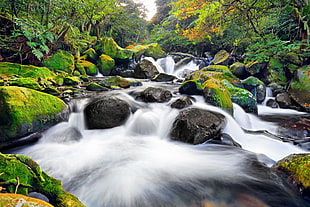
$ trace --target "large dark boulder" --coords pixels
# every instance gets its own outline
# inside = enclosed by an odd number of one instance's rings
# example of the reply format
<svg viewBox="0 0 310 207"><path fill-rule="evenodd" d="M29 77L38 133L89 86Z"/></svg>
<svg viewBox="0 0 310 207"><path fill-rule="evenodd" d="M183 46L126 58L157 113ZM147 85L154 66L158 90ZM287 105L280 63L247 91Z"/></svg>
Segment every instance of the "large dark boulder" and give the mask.
<svg viewBox="0 0 310 207"><path fill-rule="evenodd" d="M128 118L130 114L130 108L129 104L125 101L116 97L109 96L105 96L101 98L94 101L87 105L84 111L85 116L86 124L89 129L104 129L116 127L122 125Z"/></svg>
<svg viewBox="0 0 310 207"><path fill-rule="evenodd" d="M172 98L172 94L169 90L162 88L149 87L142 91L141 93L139 98L140 98L145 102L158 102L160 103L167 102Z"/></svg>
<svg viewBox="0 0 310 207"><path fill-rule="evenodd" d="M224 115L214 112L202 109L194 108L189 108L180 112L173 124L171 132L171 139L193 144L199 144L203 143L208 140L220 135L220 132L226 123Z"/></svg>
<svg viewBox="0 0 310 207"><path fill-rule="evenodd" d="M181 97L176 100L171 104L171 108L182 109L188 107L193 104L191 98L187 96L183 96Z"/></svg>
<svg viewBox="0 0 310 207"><path fill-rule="evenodd" d="M246 89L252 93L256 99L257 101L257 103L261 103L265 100L266 96L266 87L264 83L256 77L251 76L242 81L242 83Z"/></svg>
<svg viewBox="0 0 310 207"><path fill-rule="evenodd" d="M156 76L159 72L154 64L150 61L146 59L144 59L139 63L138 63L134 69L134 76L135 78L146 79L150 79Z"/></svg>

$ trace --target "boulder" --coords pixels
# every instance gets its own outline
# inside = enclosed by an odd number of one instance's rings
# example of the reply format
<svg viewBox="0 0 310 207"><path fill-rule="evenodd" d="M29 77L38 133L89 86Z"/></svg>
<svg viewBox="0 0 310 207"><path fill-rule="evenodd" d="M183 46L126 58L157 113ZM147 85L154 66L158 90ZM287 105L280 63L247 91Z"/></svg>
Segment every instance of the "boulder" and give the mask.
<svg viewBox="0 0 310 207"><path fill-rule="evenodd" d="M30 65L23 65L14 63L4 62L0 62L0 76L17 76L27 78L27 77L37 79L39 78L44 79L42 78L46 79L55 76L56 75L52 72L46 67L38 67Z"/></svg>
<svg viewBox="0 0 310 207"><path fill-rule="evenodd" d="M284 85L288 82L287 78L285 74L284 64L281 62L280 58L271 57L268 63L267 68L267 72L264 76L266 77L266 82L271 83L275 83L279 84Z"/></svg>
<svg viewBox="0 0 310 207"><path fill-rule="evenodd" d="M99 56L96 51L92 48L90 48L88 49L82 53L83 57L84 55L86 60L94 63L98 61L99 57Z"/></svg>
<svg viewBox="0 0 310 207"><path fill-rule="evenodd" d="M129 46L125 48L128 49L134 52L135 58L137 60L139 60L140 59L142 55L149 57L154 57L152 58L157 59L165 56L166 53L162 50L161 46L157 43L154 43L146 45L141 45Z"/></svg>
<svg viewBox="0 0 310 207"><path fill-rule="evenodd" d="M68 77L64 77L63 82L64 80L63 85L71 86L75 86L80 84L80 80L79 79L75 77L67 76Z"/></svg>
<svg viewBox="0 0 310 207"><path fill-rule="evenodd" d="M202 109L194 108L189 108L180 112L174 121L170 135L171 135L171 139L193 144L200 144L210 139L220 135L221 130L225 124L225 117L221 114L214 112Z"/></svg>
<svg viewBox="0 0 310 207"><path fill-rule="evenodd" d="M130 81L125 78L124 78L120 76L106 76L108 77L104 77L98 84L104 87L115 89L116 88L129 88L130 86Z"/></svg>
<svg viewBox="0 0 310 207"><path fill-rule="evenodd" d="M201 83L197 81L193 80L187 80L189 81L184 81L179 88L179 92L182 94L193 95L202 95L203 91L203 88Z"/></svg>
<svg viewBox="0 0 310 207"><path fill-rule="evenodd" d="M65 72L69 74L72 74L74 70L75 66L74 60L74 56L69 52L67 51L59 50L52 56L42 61L43 65L53 71L58 72Z"/></svg>
<svg viewBox="0 0 310 207"><path fill-rule="evenodd" d="M242 85L243 84L245 89L246 89L252 93L256 99L258 103L262 103L265 100L266 96L266 87L264 83L257 78L252 76L249 77L242 81Z"/></svg>
<svg viewBox="0 0 310 207"><path fill-rule="evenodd" d="M245 64L238 62L234 62L236 63L233 63L230 67L231 72L236 76L239 78L244 79L250 76L250 73L246 71L246 67Z"/></svg>
<svg viewBox="0 0 310 207"><path fill-rule="evenodd" d="M225 50L220 50L214 57L214 59L212 61L213 64L218 65L227 65L231 64L232 60L230 58L230 54Z"/></svg>
<svg viewBox="0 0 310 207"><path fill-rule="evenodd" d="M31 133L43 130L56 124L60 122L68 119L69 110L66 104L60 99L51 95L41 92L34 90L21 87L11 86L4 86L0 88L0 103L1 107L0 116L0 143L9 142L16 139L26 136Z"/></svg>
<svg viewBox="0 0 310 207"><path fill-rule="evenodd" d="M307 154L293 154L286 157L276 163L272 168L276 173L284 178L296 188L306 200L310 200L310 153L305 153Z"/></svg>
<svg viewBox="0 0 310 207"><path fill-rule="evenodd" d="M100 55L97 65L98 69L99 67L99 72L103 75L108 76L106 75L111 75L111 72L114 67L115 67L115 63L114 59L107 55L101 54L103 55Z"/></svg>
<svg viewBox="0 0 310 207"><path fill-rule="evenodd" d="M109 89L100 85L96 83L92 83L94 82L90 83L86 86L86 89L89 91L108 91Z"/></svg>
<svg viewBox="0 0 310 207"><path fill-rule="evenodd" d="M98 74L98 70L97 66L93 63L88 61L81 60L75 65L78 65L78 67L83 67L87 75L92 76L96 76Z"/></svg>
<svg viewBox="0 0 310 207"><path fill-rule="evenodd" d="M172 97L172 93L168 90L161 88L149 87L147 88L141 92L140 97L144 102L156 102L161 103L170 101L170 100Z"/></svg>
<svg viewBox="0 0 310 207"><path fill-rule="evenodd" d="M130 109L129 104L125 101L116 97L110 96L105 96L101 98L94 101L87 105L84 111L86 124L89 130L90 129L104 129L116 127L121 125L127 120L130 115Z"/></svg>
<svg viewBox="0 0 310 207"><path fill-rule="evenodd" d="M178 78L176 76L164 73L160 73L158 74L154 77L153 76L152 81L159 82L165 82L172 81Z"/></svg>
<svg viewBox="0 0 310 207"><path fill-rule="evenodd" d="M10 202L14 202L18 198L32 205L26 205L25 202L23 206L47 206L76 207L86 207L78 199L77 197L69 193L62 188L62 183L45 173L35 161L26 156L17 154L4 154L0 153L0 162L1 182L1 187L5 188L8 193L14 193L14 196L2 194L0 198L0 204L4 202L4 200L10 200ZM42 194L47 197L49 201L52 205L47 204L41 200L39 203L41 205L36 205L37 201L36 199L24 197L31 192L37 192ZM1 206L8 206L8 202ZM20 203L15 206L21 206ZM15 194L15 190L17 190L17 194ZM17 195L21 194L25 196Z"/></svg>
<svg viewBox="0 0 310 207"><path fill-rule="evenodd" d="M276 101L281 108L290 108L292 106L292 102L287 92L285 92L277 94L277 96L275 98Z"/></svg>
<svg viewBox="0 0 310 207"><path fill-rule="evenodd" d="M142 61L138 63L134 69L134 76L135 78L146 79L150 79L156 76L159 72L154 64L150 61L146 59L143 59Z"/></svg>
<svg viewBox="0 0 310 207"><path fill-rule="evenodd" d="M43 87L39 85L39 83L35 80L32 78L19 78L15 80L10 83L10 85L15 86L24 87L40 91L44 90L43 89Z"/></svg>
<svg viewBox="0 0 310 207"><path fill-rule="evenodd" d="M170 108L182 109L190 106L191 104L192 106L192 101L190 97L186 96L183 96L181 97L176 100L170 105L172 107Z"/></svg>
<svg viewBox="0 0 310 207"><path fill-rule="evenodd" d="M114 40L112 37L103 37L98 41L94 47L94 48L99 55L104 54L109 56L114 59L127 60L128 60L132 59L133 55L133 51L126 49L121 48Z"/></svg>
<svg viewBox="0 0 310 207"><path fill-rule="evenodd" d="M265 64L258 61L252 61L246 64L246 70L250 75L254 75L260 73L262 71L265 66Z"/></svg>
<svg viewBox="0 0 310 207"><path fill-rule="evenodd" d="M206 102L210 104L221 108L231 114L233 114L233 104L231 99L229 90L222 81L212 78L208 80L203 84L203 95L205 99Z"/></svg>

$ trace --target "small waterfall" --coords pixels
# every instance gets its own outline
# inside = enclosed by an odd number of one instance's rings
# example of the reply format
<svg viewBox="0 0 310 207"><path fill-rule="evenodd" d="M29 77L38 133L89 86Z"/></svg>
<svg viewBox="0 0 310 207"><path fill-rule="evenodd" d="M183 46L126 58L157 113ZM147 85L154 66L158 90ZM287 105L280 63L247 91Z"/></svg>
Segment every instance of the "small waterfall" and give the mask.
<svg viewBox="0 0 310 207"><path fill-rule="evenodd" d="M170 74L174 74L175 66L175 62L172 57L168 55L167 57L158 59L156 62L156 63L162 67L165 73Z"/></svg>
<svg viewBox="0 0 310 207"><path fill-rule="evenodd" d="M61 180L65 189L74 194L88 207L156 207L243 206L247 206L246 200L258 200L262 205L288 207L301 207L305 206L302 200L273 174L269 170L266 163L259 162L259 154L265 154L274 160L278 160L289 154L303 152L302 150L291 145L262 136L257 136L245 134L239 125L251 129L255 126L267 127L269 131L270 124L256 119L251 115L245 113L242 109L235 105L236 114L234 118L219 108L205 104L202 97L194 97L197 101L191 106L216 111L225 115L227 119L227 124L223 132L230 134L236 141L242 145L243 149L227 146L204 144L194 146L170 140L169 131L179 110L170 108L168 103L144 103L137 101L125 94L119 93L119 97L127 100L131 106L137 106L136 110L124 125L110 129L98 130L88 130L84 128L83 109L88 100L78 102L79 106L68 122L59 124L47 131L39 143L15 152L25 154L36 160L45 171L54 177Z"/></svg>

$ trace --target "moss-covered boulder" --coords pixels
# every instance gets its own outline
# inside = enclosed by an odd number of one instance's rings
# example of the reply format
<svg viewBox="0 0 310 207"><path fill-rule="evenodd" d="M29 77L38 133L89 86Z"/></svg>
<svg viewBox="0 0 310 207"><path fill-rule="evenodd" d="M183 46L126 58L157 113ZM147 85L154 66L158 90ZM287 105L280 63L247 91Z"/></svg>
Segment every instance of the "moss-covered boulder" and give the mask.
<svg viewBox="0 0 310 207"><path fill-rule="evenodd" d="M202 95L203 91L203 88L202 83L198 82L200 81L192 80L186 80L188 81L184 81L179 88L179 92L182 94L193 95Z"/></svg>
<svg viewBox="0 0 310 207"><path fill-rule="evenodd" d="M134 53L136 60L138 60L140 59L142 55L150 57L152 57L155 59L157 59L165 56L166 54L158 43L151 43L153 44L143 45L138 45L125 47L128 49L134 52Z"/></svg>
<svg viewBox="0 0 310 207"><path fill-rule="evenodd" d="M42 200L26 196L20 194L10 193L0 193L0 206L12 207L21 206L21 207L25 206L38 207L53 207L52 205Z"/></svg>
<svg viewBox="0 0 310 207"><path fill-rule="evenodd" d="M92 76L96 76L98 73L98 68L94 63L87 61L81 60L76 64L80 66L77 67L83 67L87 75Z"/></svg>
<svg viewBox="0 0 310 207"><path fill-rule="evenodd" d="M269 61L267 67L267 74L265 74L265 75L267 79L266 81L269 83L275 83L283 85L285 85L287 82L288 81L286 76L285 75L285 70L284 65L279 58L272 57Z"/></svg>
<svg viewBox="0 0 310 207"><path fill-rule="evenodd" d="M16 75L20 77L28 77L36 79L39 78L48 78L53 77L56 75L55 74L51 72L48 68L44 67L38 67L30 65L23 65L14 63L4 62L0 62L0 76L14 76Z"/></svg>
<svg viewBox="0 0 310 207"><path fill-rule="evenodd" d="M99 67L99 72L103 75L108 76L106 75L111 75L111 72L112 70L115 66L115 60L109 56L107 55L102 54L99 58L97 65L98 69Z"/></svg>
<svg viewBox="0 0 310 207"><path fill-rule="evenodd" d="M124 78L120 76L107 76L109 77L104 77L99 83L101 86L109 88L113 88L117 87L124 88L129 88L130 86L130 81L125 78Z"/></svg>
<svg viewBox="0 0 310 207"><path fill-rule="evenodd" d="M245 112L252 113L257 113L257 103L256 99L253 95L252 93L245 89L236 87L226 80L222 80L222 81L228 89L230 93L230 95L232 102L237 104L243 108Z"/></svg>
<svg viewBox="0 0 310 207"><path fill-rule="evenodd" d="M243 84L245 89L246 89L252 93L256 99L258 103L262 103L265 100L266 96L266 87L264 83L256 77L251 76L242 81L242 85Z"/></svg>
<svg viewBox="0 0 310 207"><path fill-rule="evenodd" d="M136 78L145 79L149 78L150 79L154 77L158 74L159 74L159 71L158 71L156 66L150 60L144 59L142 61L138 63L134 69L134 77Z"/></svg>
<svg viewBox="0 0 310 207"><path fill-rule="evenodd" d="M88 49L81 54L85 57L86 60L94 63L98 61L99 57L98 53L92 48L90 48Z"/></svg>
<svg viewBox="0 0 310 207"><path fill-rule="evenodd" d="M107 55L114 59L118 59L123 60L128 59L126 60L132 59L133 55L133 51L126 49L121 48L114 40L112 37L103 37L98 41L94 47L97 53L101 54L99 55L103 54Z"/></svg>
<svg viewBox="0 0 310 207"><path fill-rule="evenodd" d="M43 89L43 87L39 85L39 83L35 80L32 78L19 78L15 80L10 83L10 85L15 86L24 87L40 91L44 90Z"/></svg>
<svg viewBox="0 0 310 207"><path fill-rule="evenodd" d="M299 68L295 73L294 81L292 83L288 91L290 96L298 105L301 109L305 111L310 112L310 65L306 65L306 66Z"/></svg>
<svg viewBox="0 0 310 207"><path fill-rule="evenodd" d="M34 132L39 131L56 124L61 121L68 119L68 108L66 104L60 99L51 95L22 87L10 86L2 86L0 89L0 103L1 107L0 114L0 142L3 143L9 142L13 140L27 135Z"/></svg>
<svg viewBox="0 0 310 207"><path fill-rule="evenodd" d="M172 81L178 78L176 76L164 73L160 73L158 74L150 80L153 80L151 81L160 82L165 82Z"/></svg>
<svg viewBox="0 0 310 207"><path fill-rule="evenodd" d="M276 163L272 168L272 169L280 175L284 177L287 181L294 185L304 197L308 197L309 200L310 196L310 154L308 153L306 154L293 154L286 157Z"/></svg>
<svg viewBox="0 0 310 207"><path fill-rule="evenodd" d="M43 91L43 92L56 96L60 95L60 91L57 89L53 87L50 86L46 87Z"/></svg>
<svg viewBox="0 0 310 207"><path fill-rule="evenodd" d="M6 189L10 193L14 193L16 190L18 194L21 194L26 196L31 192L36 192L40 193L44 195L48 198L50 203L55 206L64 207L86 207L78 199L77 197L73 195L62 189L62 183L45 173L35 161L26 156L22 155L4 154L0 153L0 186Z"/></svg>
<svg viewBox="0 0 310 207"><path fill-rule="evenodd" d="M43 65L53 71L58 72L65 72L69 74L72 74L74 70L75 65L74 61L74 57L70 52L61 50L58 50L54 55L48 58L43 60Z"/></svg>
<svg viewBox="0 0 310 207"><path fill-rule="evenodd" d="M83 65L82 65L78 62L75 63L75 68L74 75L75 75L77 71L80 75L86 75L86 71Z"/></svg>
<svg viewBox="0 0 310 207"><path fill-rule="evenodd" d="M86 89L89 91L108 91L109 89L100 85L96 83L92 83L94 82L90 83L86 86Z"/></svg>
<svg viewBox="0 0 310 207"><path fill-rule="evenodd" d="M62 84L69 86L75 86L80 84L80 80L76 77L66 76L68 77L64 77L64 83Z"/></svg>
<svg viewBox="0 0 310 207"><path fill-rule="evenodd" d="M229 91L227 87L220 80L212 78L208 80L203 83L203 95L207 103L221 108L228 112L228 113L233 114L233 106Z"/></svg>
<svg viewBox="0 0 310 207"><path fill-rule="evenodd" d="M230 58L230 54L225 50L220 50L214 57L214 59L212 61L213 64L218 65L229 65L231 62Z"/></svg>
<svg viewBox="0 0 310 207"><path fill-rule="evenodd" d="M246 67L244 63L236 62L234 63L230 66L230 68L231 72L236 76L239 78L244 79L250 76L250 74L247 70L246 72Z"/></svg>
<svg viewBox="0 0 310 207"><path fill-rule="evenodd" d="M252 62L248 62L246 65L246 70L250 75L254 75L260 73L263 69L265 66L265 64L258 61L250 61Z"/></svg>

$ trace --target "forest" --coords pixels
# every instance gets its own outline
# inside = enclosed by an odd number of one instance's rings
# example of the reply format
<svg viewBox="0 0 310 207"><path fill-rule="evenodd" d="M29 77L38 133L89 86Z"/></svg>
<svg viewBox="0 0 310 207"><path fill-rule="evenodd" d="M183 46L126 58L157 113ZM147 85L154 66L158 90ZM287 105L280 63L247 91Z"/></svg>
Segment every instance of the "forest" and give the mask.
<svg viewBox="0 0 310 207"><path fill-rule="evenodd" d="M309 34L310 6L307 0L274 0L270 1L244 0L240 1L232 0L218 0L214 1L202 0L156 0L157 12L150 22L145 20L146 10L142 4L138 4L131 0L37 0L3 0L0 4L1 29L0 52L2 61L39 65L41 60L49 56L59 49L67 50L76 55L102 37L112 37L122 48L132 44L158 42L166 52L185 52L202 57L207 53L213 55L218 51L223 49L240 56L244 55L249 59L255 59L267 61L270 56L284 56L288 53L295 52L302 56L309 56Z"/></svg>

